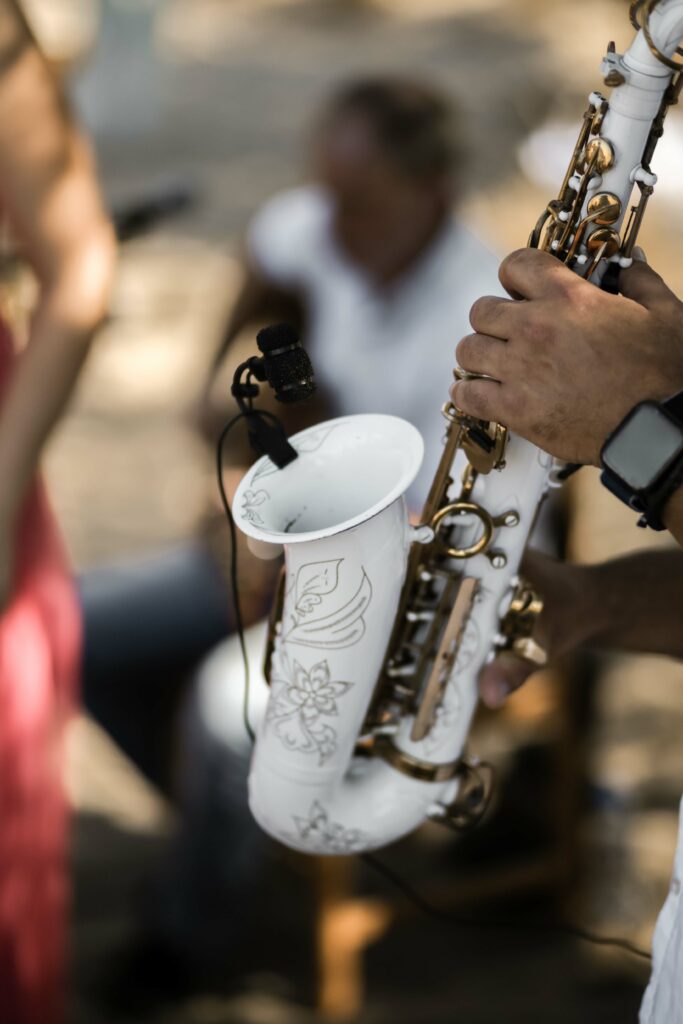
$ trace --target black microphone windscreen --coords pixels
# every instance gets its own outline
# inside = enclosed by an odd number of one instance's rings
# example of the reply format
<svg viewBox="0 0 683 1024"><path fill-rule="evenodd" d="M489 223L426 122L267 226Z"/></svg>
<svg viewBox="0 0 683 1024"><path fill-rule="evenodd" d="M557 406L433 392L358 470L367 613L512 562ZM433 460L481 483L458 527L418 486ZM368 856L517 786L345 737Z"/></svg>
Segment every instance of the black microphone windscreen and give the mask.
<svg viewBox="0 0 683 1024"><path fill-rule="evenodd" d="M302 347L297 333L290 324L277 324L263 329L257 333L257 345L262 353L266 379L275 392L276 398L283 403L292 403L304 400L312 395L315 390L314 372L310 359Z"/></svg>
<svg viewBox="0 0 683 1024"><path fill-rule="evenodd" d="M298 334L294 327L287 323L278 323L261 329L257 334L256 339L258 348L263 354L267 354L279 348L283 348L293 346L300 346L300 339Z"/></svg>

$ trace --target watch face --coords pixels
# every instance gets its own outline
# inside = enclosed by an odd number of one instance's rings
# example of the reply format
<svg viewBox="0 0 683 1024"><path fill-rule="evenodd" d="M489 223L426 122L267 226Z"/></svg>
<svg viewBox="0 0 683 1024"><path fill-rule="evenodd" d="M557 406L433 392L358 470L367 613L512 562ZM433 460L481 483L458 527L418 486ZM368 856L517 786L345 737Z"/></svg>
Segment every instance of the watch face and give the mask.
<svg viewBox="0 0 683 1024"><path fill-rule="evenodd" d="M603 464L620 478L633 490L642 491L650 487L673 460L683 452L683 430L654 404L644 403L635 408L632 413L607 443L602 454Z"/></svg>

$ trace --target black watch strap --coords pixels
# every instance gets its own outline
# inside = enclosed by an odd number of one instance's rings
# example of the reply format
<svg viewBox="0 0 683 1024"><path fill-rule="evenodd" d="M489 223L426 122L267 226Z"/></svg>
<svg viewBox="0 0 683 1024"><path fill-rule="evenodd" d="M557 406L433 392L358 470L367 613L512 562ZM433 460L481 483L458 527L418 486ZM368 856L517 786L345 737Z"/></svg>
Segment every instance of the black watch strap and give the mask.
<svg viewBox="0 0 683 1024"><path fill-rule="evenodd" d="M683 458L681 461L672 467L660 488L653 493L648 502L648 508L643 515L643 526L648 526L657 531L661 531L666 528L662 520L662 514L667 501L683 483ZM683 427L683 389L660 403Z"/></svg>
<svg viewBox="0 0 683 1024"><path fill-rule="evenodd" d="M617 497L635 511L641 514L637 524L641 527L649 527L657 531L662 531L666 528L662 518L665 506L675 491L683 485L683 453L670 465L658 480L646 490L634 490L602 460L601 483ZM666 400L658 402L646 401L638 405L657 405L683 432L683 391L679 391ZM608 438L603 447L603 452L614 437L640 406L636 406L632 411Z"/></svg>
<svg viewBox="0 0 683 1024"><path fill-rule="evenodd" d="M668 413L676 419L683 427L683 389L669 398L661 402L662 407L666 409Z"/></svg>
<svg viewBox="0 0 683 1024"><path fill-rule="evenodd" d="M647 507L643 509L643 513L637 525L648 526L656 531L662 531L666 529L662 517L666 504L675 491L683 484L683 456L671 468L662 482L648 497Z"/></svg>

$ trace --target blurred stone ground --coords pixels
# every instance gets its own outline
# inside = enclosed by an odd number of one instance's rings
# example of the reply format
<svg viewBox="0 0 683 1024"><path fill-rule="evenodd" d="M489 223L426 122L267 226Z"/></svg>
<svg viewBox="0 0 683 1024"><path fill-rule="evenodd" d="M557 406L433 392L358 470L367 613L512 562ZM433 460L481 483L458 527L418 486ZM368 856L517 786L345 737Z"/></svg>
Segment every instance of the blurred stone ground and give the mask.
<svg viewBox="0 0 683 1024"><path fill-rule="evenodd" d="M354 74L391 70L430 76L462 99L472 152L465 205L467 215L501 251L522 244L549 195L520 175L516 149L530 130L551 116L579 120L587 92L599 84L597 70L606 40L629 41L625 3L590 0L275 0L112 0L105 5L99 48L76 82L75 96L96 137L105 187L112 201L128 200L172 180L191 183L200 197L194 208L123 249L112 319L99 338L72 409L50 449L47 466L55 501L79 570L167 546L191 534L213 492L211 457L194 434L187 415L237 283L235 253L249 212L273 191L298 179L309 118L332 85ZM217 1024L309 1021L311 965L290 964L297 924L283 945L271 937L274 973L253 975L247 995L202 997L159 1011L106 1011L97 997L98 979L135 934L137 908L174 828L173 813L91 723L80 721L71 738L71 779L77 811L73 858L76 884L74 1024ZM362 1021L489 1023L493 1021L601 1022L633 1020L645 974L635 961L601 954L566 939L463 931L415 917L372 948L368 956L368 998ZM585 825L582 920L647 944L657 906L667 888L675 835L675 809L683 775L681 669L661 660L629 658L611 661L601 689L592 762L594 808ZM588 474L574 486L572 548L577 558L591 561L648 541ZM655 198L646 222L644 243L650 257L683 292L683 262L677 249L682 209L659 207Z"/></svg>

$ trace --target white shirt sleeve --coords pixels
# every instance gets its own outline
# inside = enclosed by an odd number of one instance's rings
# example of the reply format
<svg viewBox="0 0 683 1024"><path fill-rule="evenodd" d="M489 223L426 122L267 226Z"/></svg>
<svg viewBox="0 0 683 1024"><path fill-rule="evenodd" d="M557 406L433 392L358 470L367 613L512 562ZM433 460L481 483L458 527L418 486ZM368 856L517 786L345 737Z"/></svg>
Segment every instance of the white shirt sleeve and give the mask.
<svg viewBox="0 0 683 1024"><path fill-rule="evenodd" d="M321 262L321 257L328 237L330 218L330 203L322 191L314 186L308 186L281 193L266 202L252 220L248 228L246 241L248 253L254 268L275 285L305 287L310 284Z"/></svg>
<svg viewBox="0 0 683 1024"><path fill-rule="evenodd" d="M679 834L670 889L658 918L653 938L653 962L651 978L642 1002L639 1019L640 1024L683 1024L683 986L681 979L683 968L683 908L682 904L683 854L683 799L679 811Z"/></svg>

